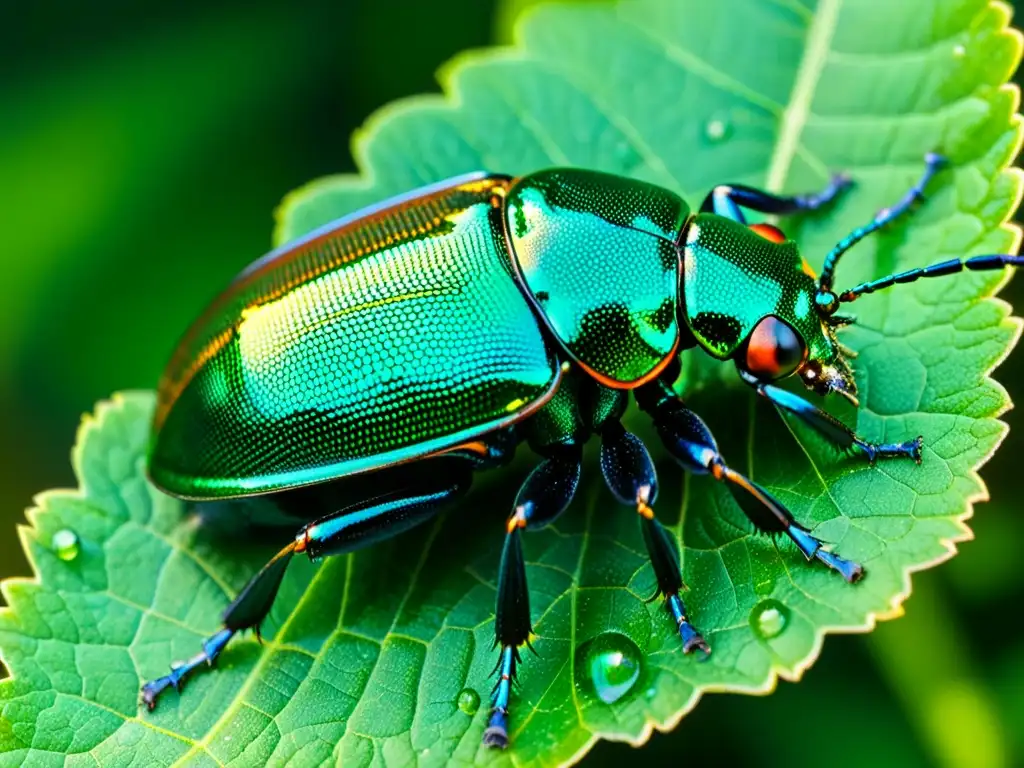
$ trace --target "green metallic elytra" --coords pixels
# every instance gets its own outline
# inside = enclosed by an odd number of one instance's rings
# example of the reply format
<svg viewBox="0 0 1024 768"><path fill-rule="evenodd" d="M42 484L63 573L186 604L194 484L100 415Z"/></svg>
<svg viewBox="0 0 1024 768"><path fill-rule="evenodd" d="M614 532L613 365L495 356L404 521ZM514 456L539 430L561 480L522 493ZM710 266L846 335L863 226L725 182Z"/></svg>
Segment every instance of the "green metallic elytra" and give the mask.
<svg viewBox="0 0 1024 768"><path fill-rule="evenodd" d="M634 387L651 377L665 365L678 343L677 306L679 259L676 242L689 213L689 208L677 195L656 186L601 173L571 169L555 169L530 175L516 182L508 193L506 216L510 243L525 286L552 331L576 361L604 384L615 387Z"/></svg>
<svg viewBox="0 0 1024 768"><path fill-rule="evenodd" d="M774 315L789 324L804 340L811 358L832 361L836 356L836 342L815 307L816 286L815 277L800 255L795 242L789 240L779 243L766 239L743 224L713 213L695 215L687 229L683 251L683 279L686 322L698 343L715 358L724 359L731 357L765 316Z"/></svg>
<svg viewBox="0 0 1024 768"><path fill-rule="evenodd" d="M201 499L250 495L320 482L449 449L509 423L536 408L555 388L561 372L531 308L512 277L499 209L508 178L476 174L354 216L265 258L244 273L185 336L162 381L149 465L150 476L159 487L182 497Z"/></svg>

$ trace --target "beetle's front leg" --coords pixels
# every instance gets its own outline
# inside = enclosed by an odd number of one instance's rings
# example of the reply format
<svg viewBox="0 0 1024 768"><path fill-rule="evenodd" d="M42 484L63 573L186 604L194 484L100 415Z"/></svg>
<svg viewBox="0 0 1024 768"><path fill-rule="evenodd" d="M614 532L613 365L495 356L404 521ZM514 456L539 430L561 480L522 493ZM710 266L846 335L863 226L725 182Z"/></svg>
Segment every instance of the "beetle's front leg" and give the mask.
<svg viewBox="0 0 1024 768"><path fill-rule="evenodd" d="M785 506L759 485L726 464L708 427L696 414L687 408L671 389L658 380L637 392L637 399L643 409L652 415L655 425L664 445L679 464L689 471L698 474L708 474L726 485L744 513L758 530L770 534L784 533L794 542L808 560L815 559L840 573L846 581L852 583L861 579L865 573L863 567L825 549L823 543L797 522Z"/></svg>
<svg viewBox="0 0 1024 768"><path fill-rule="evenodd" d="M145 684L141 691L141 701L152 711L160 694L168 688L178 690L189 675L203 665L212 665L233 635L242 630L253 629L259 638L260 625L269 613L290 560L295 553L305 552L313 559L344 553L415 526L436 514L443 503L452 499L468 488L471 479L468 464L463 471L457 471L447 478L423 483L415 488L391 492L340 510L303 527L292 541L253 577L225 611L222 618L223 628L202 642L202 651L187 661L173 663L169 674Z"/></svg>
<svg viewBox="0 0 1024 768"><path fill-rule="evenodd" d="M770 401L778 408L795 416L831 442L845 450L859 449L872 465L878 458L910 458L921 464L923 437L919 436L912 440L895 443L873 443L862 438L840 421L825 411L818 408L800 396L770 384L761 383L747 374L741 372L741 377L759 393Z"/></svg>
<svg viewBox="0 0 1024 768"><path fill-rule="evenodd" d="M534 468L521 487L506 526L506 536L499 567L495 617L495 644L502 647L495 670L499 676L493 691L491 714L482 740L485 745L504 749L509 743L508 728L511 692L521 660L520 647L529 644L532 629L526 572L520 537L521 529L538 529L550 524L569 506L577 489L581 472L582 452L580 446L573 444L550 449L553 453Z"/></svg>
<svg viewBox="0 0 1024 768"><path fill-rule="evenodd" d="M717 186L707 195L700 208L701 213L712 213L729 218L740 223L747 223L742 208L770 214L785 215L801 212L812 212L830 203L844 190L853 185L850 177L845 174L834 174L824 189L817 193L791 196L781 196L744 185L732 184L725 184Z"/></svg>

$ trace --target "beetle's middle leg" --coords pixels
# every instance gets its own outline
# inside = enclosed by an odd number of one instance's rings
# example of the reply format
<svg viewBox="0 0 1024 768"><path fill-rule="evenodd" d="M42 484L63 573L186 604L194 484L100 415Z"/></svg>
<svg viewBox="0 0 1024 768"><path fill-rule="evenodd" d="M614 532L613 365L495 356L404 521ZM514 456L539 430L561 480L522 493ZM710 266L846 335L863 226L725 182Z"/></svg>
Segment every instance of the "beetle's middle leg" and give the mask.
<svg viewBox="0 0 1024 768"><path fill-rule="evenodd" d="M640 518L643 536L658 584L655 596L663 595L666 600L666 607L675 623L686 655L697 649L708 655L711 649L702 636L691 623L680 593L684 590L677 544L654 515L653 505L656 499L658 487L655 467L645 446L639 438L625 430L618 420L606 422L601 429L601 447L600 464L607 486L621 503L635 507Z"/></svg>
<svg viewBox="0 0 1024 768"><path fill-rule="evenodd" d="M923 438L919 436L912 440L898 443L873 443L862 438L840 421L825 411L818 408L800 396L770 384L761 383L741 373L742 378L760 394L773 403L778 409L791 413L831 442L844 450L858 449L872 465L879 458L910 458L920 464Z"/></svg>
<svg viewBox="0 0 1024 768"><path fill-rule="evenodd" d="M703 213L714 213L744 224L746 220L742 210L744 208L764 213L782 215L814 211L830 203L844 190L853 184L847 174L837 174L832 176L827 186L819 192L811 194L788 196L777 195L751 187L737 184L716 186L705 198L699 211Z"/></svg>
<svg viewBox="0 0 1024 768"><path fill-rule="evenodd" d="M726 464L708 427L695 413L688 409L668 386L657 380L637 391L637 399L642 408L652 415L658 433L669 452L686 470L699 474L708 474L726 485L744 513L758 530L771 534L785 534L794 542L808 560L815 559L840 573L850 584L859 580L865 575L862 566L839 556L825 549L823 543L797 522L786 507L756 483Z"/></svg>
<svg viewBox="0 0 1024 768"><path fill-rule="evenodd" d="M376 497L351 505L304 526L290 542L254 576L223 613L221 630L202 642L202 650L190 659L172 664L170 674L144 684L141 693L142 702L152 711L160 694L169 687L179 690L187 677L197 668L213 664L233 635L245 629L253 629L257 634L273 603L290 560L295 553L305 552L312 559L346 553L413 527L434 516L444 504L462 494L470 485L473 463L460 457L425 459L422 464L430 469L416 475L414 485L400 490L381 489ZM445 465L445 471L437 471L435 465Z"/></svg>

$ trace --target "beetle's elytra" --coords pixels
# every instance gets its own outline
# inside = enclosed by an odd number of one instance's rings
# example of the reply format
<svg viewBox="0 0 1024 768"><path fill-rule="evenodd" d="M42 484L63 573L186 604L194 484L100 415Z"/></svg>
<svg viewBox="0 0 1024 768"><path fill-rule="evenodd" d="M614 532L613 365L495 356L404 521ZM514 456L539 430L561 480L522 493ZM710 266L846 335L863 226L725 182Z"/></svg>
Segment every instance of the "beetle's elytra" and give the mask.
<svg viewBox="0 0 1024 768"><path fill-rule="evenodd" d="M818 560L854 583L864 569L828 550L767 491L725 463L708 428L671 388L680 349L698 347L717 359L734 361L742 379L779 408L801 419L840 447L868 458L921 458L921 439L895 444L870 444L825 411L772 383L795 373L817 394L839 393L856 403L855 379L833 329L852 320L836 313L841 304L894 284L957 272L1019 266L1021 257L1001 255L957 259L892 275L837 293L832 282L840 257L861 238L909 212L944 161L929 153L922 177L899 202L844 239L827 256L819 278L780 231L767 224L746 225L742 208L780 215L817 209L831 202L849 182L837 175L820 194L784 197L737 185L715 187L695 215L676 194L646 183L581 169L554 169L515 178L482 173L452 179L344 218L255 262L219 297L183 338L162 379L148 468L154 484L176 496L200 501L271 493L306 525L247 586L223 614L223 629L204 642L201 653L144 687L141 698L152 709L164 688L178 686L198 665L213 661L238 630L260 630L291 556L302 551L315 558L349 551L422 523L467 488L475 471L504 464L522 441L542 457L511 506L499 570L495 622L499 675L484 743L507 746L511 688L531 626L520 531L550 524L570 503L578 485L583 443L599 435L601 472L616 499L636 510L661 594L686 652L711 650L687 616L676 544L654 516L657 476L644 444L620 425L630 391L679 465L725 483L758 530L787 535L809 560Z"/></svg>

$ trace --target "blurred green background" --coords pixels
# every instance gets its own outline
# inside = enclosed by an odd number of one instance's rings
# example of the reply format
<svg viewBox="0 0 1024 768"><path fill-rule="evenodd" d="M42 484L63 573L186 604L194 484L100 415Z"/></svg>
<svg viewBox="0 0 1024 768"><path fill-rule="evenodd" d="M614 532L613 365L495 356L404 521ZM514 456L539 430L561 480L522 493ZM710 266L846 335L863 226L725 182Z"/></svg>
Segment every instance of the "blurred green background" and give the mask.
<svg viewBox="0 0 1024 768"><path fill-rule="evenodd" d="M437 90L433 71L455 52L506 37L508 19L525 0L444 0L444 13L420 0L317 0L185 0L162 6L115 0L86 4L3 3L0 21L0 335L0 577L30 574L14 531L36 490L73 483L67 458L81 414L116 389L153 387L177 335L230 276L268 248L272 211L284 193L319 175L353 169L348 136L374 108L403 95ZM1014 433L982 474L997 502L981 505L973 525L977 536L952 563L917 577L905 619L884 625L869 637L830 637L820 660L798 685L783 683L772 697L711 696L670 735L657 735L640 756L621 745L600 745L585 762L593 766L639 757L652 763L689 761L801 766L836 765L1024 766L1024 579L1020 575L1024 517L1014 502L1021 489L1017 464L1024 441ZM1017 353L997 374L1016 399L1024 398L1024 353ZM1024 281L1018 279L1003 296L1024 306ZM1013 411L1007 420L1018 431L1024 424Z"/></svg>

